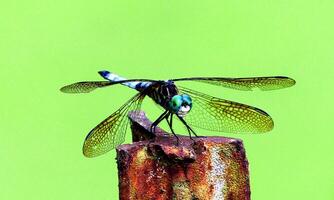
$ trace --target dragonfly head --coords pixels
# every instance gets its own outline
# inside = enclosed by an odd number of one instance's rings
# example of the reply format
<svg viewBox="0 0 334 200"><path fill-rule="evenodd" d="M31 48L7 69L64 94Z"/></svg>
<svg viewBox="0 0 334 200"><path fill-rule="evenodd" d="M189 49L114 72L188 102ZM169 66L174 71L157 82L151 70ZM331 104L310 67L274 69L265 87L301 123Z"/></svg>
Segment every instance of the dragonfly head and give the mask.
<svg viewBox="0 0 334 200"><path fill-rule="evenodd" d="M191 110L192 106L192 101L189 95L185 94L181 94L183 95L174 95L171 100L170 100L168 105L169 105L170 110L174 113L178 114L179 116L183 117Z"/></svg>

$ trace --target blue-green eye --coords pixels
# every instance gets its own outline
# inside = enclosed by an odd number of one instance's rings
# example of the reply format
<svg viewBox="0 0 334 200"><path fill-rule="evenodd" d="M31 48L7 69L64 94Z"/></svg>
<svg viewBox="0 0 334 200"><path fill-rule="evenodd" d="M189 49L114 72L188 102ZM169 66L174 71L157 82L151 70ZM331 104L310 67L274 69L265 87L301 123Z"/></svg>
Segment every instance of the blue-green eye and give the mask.
<svg viewBox="0 0 334 200"><path fill-rule="evenodd" d="M177 112L181 106L183 101L182 98L182 96L180 95L175 95L175 97L174 95L169 103L169 105L170 109L174 112Z"/></svg>
<svg viewBox="0 0 334 200"><path fill-rule="evenodd" d="M173 96L169 103L169 109L170 109L175 113L180 112L178 111L184 112L184 109L187 109L187 106L189 110L191 109L192 105L192 101L189 95L183 94L181 95L177 95ZM190 109L189 108L190 106ZM183 109L180 109L181 108Z"/></svg>
<svg viewBox="0 0 334 200"><path fill-rule="evenodd" d="M186 105L190 105L188 106L192 107L192 100L190 96L186 94L182 94L184 95L180 95L182 96L183 104Z"/></svg>

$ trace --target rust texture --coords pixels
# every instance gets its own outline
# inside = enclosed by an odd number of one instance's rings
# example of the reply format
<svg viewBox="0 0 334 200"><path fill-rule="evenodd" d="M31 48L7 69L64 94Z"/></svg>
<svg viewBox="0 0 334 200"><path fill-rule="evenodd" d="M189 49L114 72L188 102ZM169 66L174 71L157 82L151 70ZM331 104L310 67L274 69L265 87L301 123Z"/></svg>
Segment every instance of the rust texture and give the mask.
<svg viewBox="0 0 334 200"><path fill-rule="evenodd" d="M169 199L182 200L250 200L250 193L248 163L242 141L237 139L222 137L207 137L195 138L195 143L187 136L180 136L180 143L176 146L176 141L174 137L168 133L157 127L155 135L150 132L151 122L148 120L143 112L137 111L129 114L131 125L134 144L125 144L117 147L117 156L119 179L120 199L125 200L165 200Z"/></svg>

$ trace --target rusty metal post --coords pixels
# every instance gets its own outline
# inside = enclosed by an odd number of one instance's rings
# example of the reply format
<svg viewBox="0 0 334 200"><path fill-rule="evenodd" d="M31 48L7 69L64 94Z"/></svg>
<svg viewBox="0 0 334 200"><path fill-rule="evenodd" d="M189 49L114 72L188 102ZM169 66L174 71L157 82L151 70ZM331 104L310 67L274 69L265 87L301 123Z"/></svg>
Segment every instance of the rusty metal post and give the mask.
<svg viewBox="0 0 334 200"><path fill-rule="evenodd" d="M180 136L180 144L176 146L176 141L174 137L157 127L155 135L149 131L151 123L146 117L144 112L137 111L129 114L134 142L131 144L126 144L118 146L117 151L117 157L119 180L119 195L121 200L166 200L170 199L183 200L250 200L250 193L248 163L242 141L237 139L222 137L209 137L197 138L195 143L187 136Z"/></svg>

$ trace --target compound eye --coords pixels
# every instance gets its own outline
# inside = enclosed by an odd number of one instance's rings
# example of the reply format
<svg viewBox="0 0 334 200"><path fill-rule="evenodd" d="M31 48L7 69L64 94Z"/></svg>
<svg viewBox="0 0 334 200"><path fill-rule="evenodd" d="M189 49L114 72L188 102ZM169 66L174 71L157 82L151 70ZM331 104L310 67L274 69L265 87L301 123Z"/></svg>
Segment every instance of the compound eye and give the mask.
<svg viewBox="0 0 334 200"><path fill-rule="evenodd" d="M177 111L178 111L181 106L183 101L181 96L180 95L176 95L172 97L170 104L171 109L176 112Z"/></svg>
<svg viewBox="0 0 334 200"><path fill-rule="evenodd" d="M177 95L173 97L172 100L173 106L181 106L182 102L182 97L178 95Z"/></svg>
<svg viewBox="0 0 334 200"><path fill-rule="evenodd" d="M183 104L188 105L191 107L192 105L192 100L190 96L186 94L183 94L182 96Z"/></svg>

